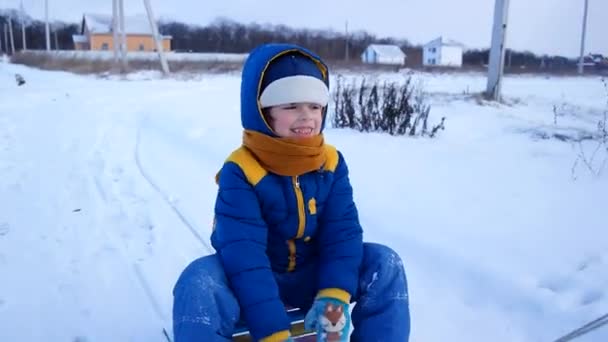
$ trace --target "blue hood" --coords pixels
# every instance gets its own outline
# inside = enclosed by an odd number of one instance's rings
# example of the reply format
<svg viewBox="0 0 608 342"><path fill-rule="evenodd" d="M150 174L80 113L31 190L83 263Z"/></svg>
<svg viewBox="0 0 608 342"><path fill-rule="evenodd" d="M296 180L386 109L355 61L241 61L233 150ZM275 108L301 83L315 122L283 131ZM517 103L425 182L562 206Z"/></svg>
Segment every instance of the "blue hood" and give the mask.
<svg viewBox="0 0 608 342"><path fill-rule="evenodd" d="M265 120L258 100L259 99L261 86L264 73L270 63L276 58L284 54L294 52L298 52L312 59L319 67L324 77L324 81L329 88L329 81L328 68L319 56L308 50L299 46L290 44L266 44L253 49L244 64L241 83L241 119L243 128L275 137L276 135ZM324 110L322 129L324 128L327 114L327 105Z"/></svg>

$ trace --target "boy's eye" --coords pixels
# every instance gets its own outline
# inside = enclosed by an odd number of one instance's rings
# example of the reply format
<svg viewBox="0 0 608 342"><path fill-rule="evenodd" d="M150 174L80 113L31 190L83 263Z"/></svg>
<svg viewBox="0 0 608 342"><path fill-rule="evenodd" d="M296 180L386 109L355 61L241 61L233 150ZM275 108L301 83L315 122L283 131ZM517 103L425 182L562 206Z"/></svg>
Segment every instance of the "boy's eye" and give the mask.
<svg viewBox="0 0 608 342"><path fill-rule="evenodd" d="M283 109L288 110L292 110L296 109L296 106L294 105L287 105L289 106L284 106Z"/></svg>

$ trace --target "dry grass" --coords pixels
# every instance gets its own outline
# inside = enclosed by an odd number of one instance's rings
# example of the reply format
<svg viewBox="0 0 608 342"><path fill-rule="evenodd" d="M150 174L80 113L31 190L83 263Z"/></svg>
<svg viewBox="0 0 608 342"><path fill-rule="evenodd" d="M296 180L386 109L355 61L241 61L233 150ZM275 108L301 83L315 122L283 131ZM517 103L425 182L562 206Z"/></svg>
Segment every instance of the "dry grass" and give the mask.
<svg viewBox="0 0 608 342"><path fill-rule="evenodd" d="M112 70L112 65L111 61L101 60L89 60L73 58L57 58L42 54L37 54L25 52L20 52L11 57L11 61L14 63L39 68L45 70L57 70L68 71L80 74L93 74L106 72Z"/></svg>
<svg viewBox="0 0 608 342"><path fill-rule="evenodd" d="M335 72L342 72L346 71L353 72L397 72L403 69L403 66L388 65L374 64L367 64L363 63L359 60L354 59L350 61L338 60L325 60L325 61L329 68Z"/></svg>
<svg viewBox="0 0 608 342"><path fill-rule="evenodd" d="M11 59L13 63L21 64L46 70L59 70L73 72L79 74L97 74L110 72L115 73L120 72L111 60L96 59L56 57L39 53L26 52L16 53ZM341 60L326 60L327 64L334 73L347 72L399 72L406 68L417 71L421 71L439 74L456 74L476 72L481 73L487 73L487 68L483 66L474 66L466 65L461 68L413 66L375 65L363 63L356 58L348 62ZM225 73L241 71L243 62L201 61L169 61L170 71L178 73ZM565 69L560 71L552 71L535 68L522 69L518 68L505 68L505 74L559 76L577 76L576 70ZM151 60L130 60L128 67L128 72L144 70L160 70L160 62ZM601 71L593 69L586 69L584 75L608 75L608 70Z"/></svg>
<svg viewBox="0 0 608 342"><path fill-rule="evenodd" d="M357 72L399 72L406 68L412 70L432 73L437 74L442 74L487 73L487 66L467 65L460 67L426 66L418 65L414 66L410 65L400 66L365 64L358 59L354 59L348 62L341 60L332 60L326 61L329 67L336 72L342 72L346 71ZM504 71L505 75L530 75L553 76L578 76L577 68L549 69L543 69L539 67L517 68L516 67L510 68L506 67ZM585 68L585 75L608 75L608 70L603 71L593 68Z"/></svg>
<svg viewBox="0 0 608 342"><path fill-rule="evenodd" d="M57 57L36 53L20 52L11 57L13 63L39 68L45 70L59 70L71 72L79 74L98 74L110 72L115 74L121 69L110 60L100 59L72 58ZM196 61L168 61L169 67L172 72L194 73L198 72L217 73L223 73L237 71L242 68L242 63L238 62ZM161 70L159 61L145 60L130 60L128 64L128 68L127 72L131 72L147 70Z"/></svg>

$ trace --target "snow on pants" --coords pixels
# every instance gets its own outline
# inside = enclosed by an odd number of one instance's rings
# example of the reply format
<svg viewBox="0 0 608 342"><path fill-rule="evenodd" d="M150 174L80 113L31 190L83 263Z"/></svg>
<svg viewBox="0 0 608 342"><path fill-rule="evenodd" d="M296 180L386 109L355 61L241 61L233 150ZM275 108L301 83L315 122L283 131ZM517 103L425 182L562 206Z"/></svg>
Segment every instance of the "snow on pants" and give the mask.
<svg viewBox="0 0 608 342"><path fill-rule="evenodd" d="M358 288L352 301L356 303L352 311L352 321L354 329L351 336L351 341L362 341L405 342L409 340L410 320L407 283L401 258L391 249L381 244L365 243ZM174 288L173 325L175 342L202 342L231 341L231 335L240 318L240 309L236 298L230 288L218 256L214 254L195 260L183 271ZM275 275L283 302L306 310L310 308L316 294L315 282L310 279L316 279L315 268L311 266L303 269L297 268L294 272Z"/></svg>

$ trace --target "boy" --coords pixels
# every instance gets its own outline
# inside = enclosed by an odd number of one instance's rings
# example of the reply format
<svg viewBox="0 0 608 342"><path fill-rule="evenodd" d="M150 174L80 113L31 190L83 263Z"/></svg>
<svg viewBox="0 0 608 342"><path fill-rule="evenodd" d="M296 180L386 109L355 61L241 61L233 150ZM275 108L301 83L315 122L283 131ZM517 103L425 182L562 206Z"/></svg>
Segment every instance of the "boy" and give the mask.
<svg viewBox="0 0 608 342"><path fill-rule="evenodd" d="M329 70L317 55L301 47L284 44L266 44L253 50L244 65L241 87L241 118L244 129L243 146L232 153L218 174L219 189L215 209L215 221L211 241L217 253L194 261L184 270L174 289L173 323L175 342L200 341L230 341L236 323L243 318L256 342L291 341L286 305L308 310L304 325L317 331L320 341L347 341L349 337L350 319L349 303L356 302L352 314L353 331L351 341L367 341L403 342L408 340L410 319L406 278L401 260L395 252L385 246L362 242L362 233L344 159L336 149L324 143L322 132L326 117L329 98Z"/></svg>

